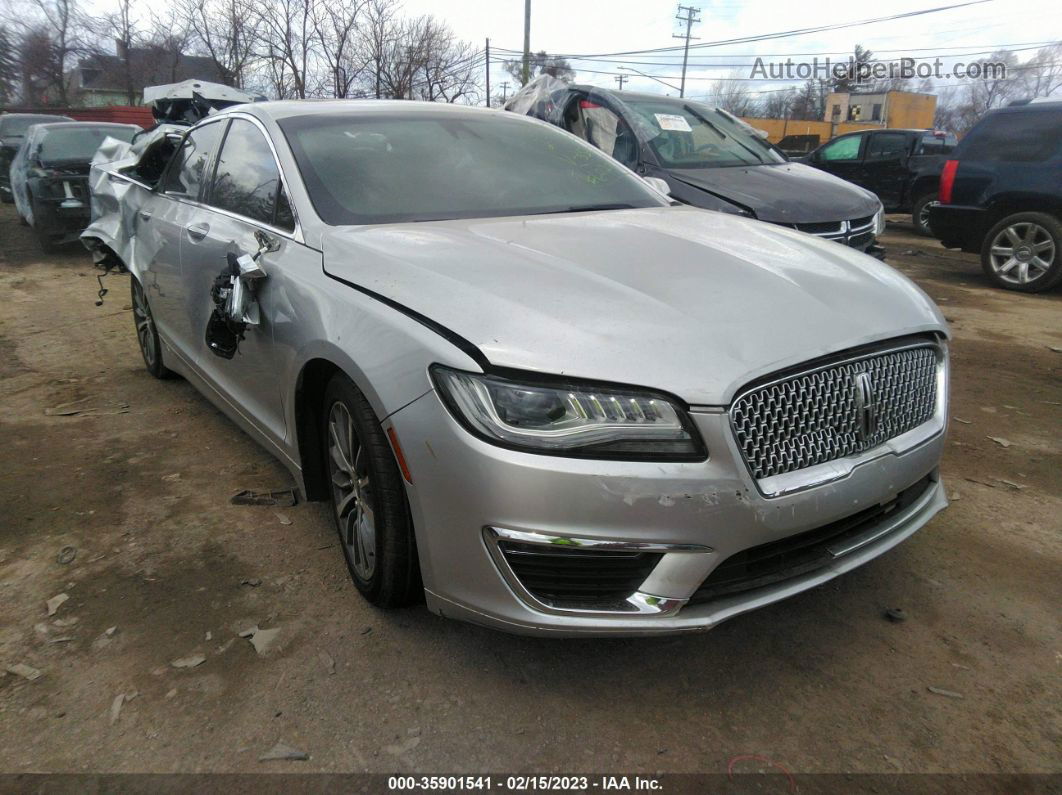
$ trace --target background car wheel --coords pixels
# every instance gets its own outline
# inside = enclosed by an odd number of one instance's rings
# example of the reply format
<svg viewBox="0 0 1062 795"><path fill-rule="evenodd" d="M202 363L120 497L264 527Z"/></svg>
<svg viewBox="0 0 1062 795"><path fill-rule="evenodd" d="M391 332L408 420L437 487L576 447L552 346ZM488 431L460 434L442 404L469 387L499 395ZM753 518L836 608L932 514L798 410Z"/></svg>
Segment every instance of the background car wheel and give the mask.
<svg viewBox="0 0 1062 795"><path fill-rule="evenodd" d="M398 607L418 601L423 594L412 523L400 472L385 434L366 398L346 376L337 373L325 390L322 437L332 496L333 514L350 574L358 590L372 603L380 607Z"/></svg>
<svg viewBox="0 0 1062 795"><path fill-rule="evenodd" d="M912 219L916 232L925 236L934 236L928 224L930 208L939 204L938 194L934 192L919 197L915 202L912 208Z"/></svg>
<svg viewBox="0 0 1062 795"><path fill-rule="evenodd" d="M1006 289L1027 292L1040 292L1048 290L1062 282L1062 223L1055 217L1039 212L1023 212L1003 218L988 232L982 245L981 258L984 271L995 284Z"/></svg>
<svg viewBox="0 0 1062 795"><path fill-rule="evenodd" d="M131 280L132 303L135 325L139 346L148 372L156 378L165 379L172 377L173 373L163 364L161 342L144 291L138 280L134 276Z"/></svg>

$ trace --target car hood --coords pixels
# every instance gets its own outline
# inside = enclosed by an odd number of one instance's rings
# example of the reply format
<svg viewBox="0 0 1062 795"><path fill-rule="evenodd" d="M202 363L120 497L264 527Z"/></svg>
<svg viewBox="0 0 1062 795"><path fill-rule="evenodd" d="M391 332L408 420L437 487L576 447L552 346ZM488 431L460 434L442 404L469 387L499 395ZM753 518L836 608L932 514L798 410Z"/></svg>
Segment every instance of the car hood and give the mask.
<svg viewBox="0 0 1062 795"><path fill-rule="evenodd" d="M726 405L745 382L783 367L868 342L907 334L945 330L944 320L931 300L909 280L881 262L835 243L749 219L686 207L660 208L339 228L324 234L324 268L330 275L416 312L473 343L494 366L650 387L674 393L692 405Z"/></svg>
<svg viewBox="0 0 1062 795"><path fill-rule="evenodd" d="M775 223L816 223L849 220L875 214L881 205L875 194L833 175L800 163L789 162L772 165L693 169L672 169L667 173L686 184L750 209L759 220Z"/></svg>

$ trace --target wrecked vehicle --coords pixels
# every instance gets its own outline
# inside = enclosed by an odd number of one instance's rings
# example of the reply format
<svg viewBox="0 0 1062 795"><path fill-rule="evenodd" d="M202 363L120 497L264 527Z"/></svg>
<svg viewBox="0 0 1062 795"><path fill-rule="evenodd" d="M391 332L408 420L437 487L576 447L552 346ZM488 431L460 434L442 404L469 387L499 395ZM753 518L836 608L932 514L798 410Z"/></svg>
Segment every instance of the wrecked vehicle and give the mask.
<svg viewBox="0 0 1062 795"><path fill-rule="evenodd" d="M10 185L10 169L11 163L29 127L37 124L66 121L75 121L69 117L59 115L4 113L0 115L0 199L5 203L10 203L14 201Z"/></svg>
<svg viewBox="0 0 1062 795"><path fill-rule="evenodd" d="M367 101L260 102L220 111L188 130L168 166L107 163L110 209L81 236L100 262L130 270L135 330L146 367L156 378L180 373L289 468L305 498L329 500L351 577L365 599L384 608L425 598L435 613L510 631L546 634L648 634L697 630L808 589L871 560L910 536L946 505L939 469L947 415L947 328L935 304L903 275L857 251L779 226L675 204L599 149L554 127L516 114L434 103Z"/></svg>
<svg viewBox="0 0 1062 795"><path fill-rule="evenodd" d="M697 207L745 216L799 230L882 258L885 252L876 240L886 227L882 204L872 192L814 168L790 160L758 131L728 112L692 100L570 84L547 75L535 79L509 99L504 109L544 120L585 139L641 176L665 181L671 198Z"/></svg>
<svg viewBox="0 0 1062 795"><path fill-rule="evenodd" d="M135 125L91 122L62 122L31 126L11 165L10 178L17 211L21 219L32 228L41 247L47 253L59 245L76 240L90 220L90 201L88 187L90 163L101 144L108 138L123 142L129 142L141 128Z"/></svg>
<svg viewBox="0 0 1062 795"><path fill-rule="evenodd" d="M145 87L143 94L143 103L151 105L153 116L158 124L191 125L217 111L230 106L263 100L262 95L253 95L233 87L196 79L189 79L177 83Z"/></svg>

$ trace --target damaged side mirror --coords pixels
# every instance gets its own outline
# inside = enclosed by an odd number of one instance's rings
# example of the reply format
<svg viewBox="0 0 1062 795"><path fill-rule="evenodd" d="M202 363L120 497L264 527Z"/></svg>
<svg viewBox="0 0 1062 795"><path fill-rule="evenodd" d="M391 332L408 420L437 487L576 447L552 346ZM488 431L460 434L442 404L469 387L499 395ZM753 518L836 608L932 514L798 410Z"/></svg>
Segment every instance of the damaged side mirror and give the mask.
<svg viewBox="0 0 1062 795"><path fill-rule="evenodd" d="M267 275L258 259L265 253L278 250L279 242L258 231L255 235L259 248L255 255L228 253L226 267L214 280L211 289L211 297L215 307L208 321L206 332L206 343L212 353L226 359L233 359L248 327L260 324L260 311L256 296L258 285Z"/></svg>

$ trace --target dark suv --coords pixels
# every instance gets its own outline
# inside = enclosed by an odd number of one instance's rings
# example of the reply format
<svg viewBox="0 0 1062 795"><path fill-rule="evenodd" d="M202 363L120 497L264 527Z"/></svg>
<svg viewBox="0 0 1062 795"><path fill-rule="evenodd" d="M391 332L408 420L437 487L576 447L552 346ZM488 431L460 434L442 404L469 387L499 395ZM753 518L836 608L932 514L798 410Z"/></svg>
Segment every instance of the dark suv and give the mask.
<svg viewBox="0 0 1062 795"><path fill-rule="evenodd" d="M931 209L929 222L933 232L944 246L980 254L984 271L995 284L1006 289L1033 292L1049 290L1062 281L1062 101L1035 101L992 111L969 132L945 164L940 178L939 205Z"/></svg>
<svg viewBox="0 0 1062 795"><path fill-rule="evenodd" d="M939 176L946 157L958 143L953 133L921 129L884 129L862 131L839 136L799 160L850 181L875 193L888 212L911 213L916 230L925 235L931 234L927 224L929 208L936 204Z"/></svg>

